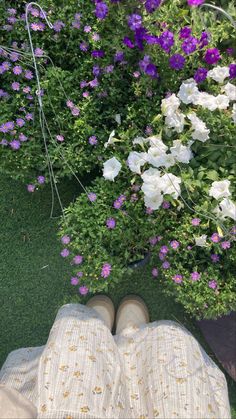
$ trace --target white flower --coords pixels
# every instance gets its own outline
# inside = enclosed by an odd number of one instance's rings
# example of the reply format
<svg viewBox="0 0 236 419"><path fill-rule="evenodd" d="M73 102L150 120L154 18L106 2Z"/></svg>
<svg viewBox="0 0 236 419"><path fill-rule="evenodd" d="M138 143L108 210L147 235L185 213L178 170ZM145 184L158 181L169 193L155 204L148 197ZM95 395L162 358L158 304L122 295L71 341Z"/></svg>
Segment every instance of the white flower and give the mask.
<svg viewBox="0 0 236 419"><path fill-rule="evenodd" d="M228 198L224 198L220 203L219 205L221 209L223 217L229 217L235 221L236 221L236 207L235 203Z"/></svg>
<svg viewBox="0 0 236 419"><path fill-rule="evenodd" d="M232 118L235 124L236 124L236 104L234 104L233 107L232 114Z"/></svg>
<svg viewBox="0 0 236 419"><path fill-rule="evenodd" d="M162 190L164 194L169 194L173 195L174 198L178 198L179 194L180 196L181 191L180 187L181 179L177 177L171 173L167 173L161 177L160 182L160 187Z"/></svg>
<svg viewBox="0 0 236 419"><path fill-rule="evenodd" d="M147 208L151 208L151 209L155 210L159 209L163 201L163 196L159 193L158 195L158 193L152 196L147 196L145 195L144 199L145 205Z"/></svg>
<svg viewBox="0 0 236 419"><path fill-rule="evenodd" d="M185 104L188 104L193 103L194 100L199 91L198 90L197 84L194 79L187 79L189 80L185 80L181 85L178 94L179 99Z"/></svg>
<svg viewBox="0 0 236 419"><path fill-rule="evenodd" d="M150 182L148 183L144 182L141 188L145 196L151 197L157 195L157 194L161 194L160 181L160 180L155 179L154 182L150 183Z"/></svg>
<svg viewBox="0 0 236 419"><path fill-rule="evenodd" d="M163 142L160 135L155 135L157 136L152 136L147 138L145 141L145 142L149 142L151 147L155 147L159 149L161 153L162 152L165 153L168 149L168 148Z"/></svg>
<svg viewBox="0 0 236 419"><path fill-rule="evenodd" d="M229 105L229 97L225 95L218 95L215 97L215 101L218 109L227 109Z"/></svg>
<svg viewBox="0 0 236 419"><path fill-rule="evenodd" d="M215 96L209 94L205 92L199 92L195 97L193 102L195 106L196 105L201 105L201 106L210 110L213 111L217 109L217 105L215 100Z"/></svg>
<svg viewBox="0 0 236 419"><path fill-rule="evenodd" d="M175 94L172 94L172 95L165 99L162 99L161 108L162 112L165 116L169 116L170 115L178 109L180 105L180 101Z"/></svg>
<svg viewBox="0 0 236 419"><path fill-rule="evenodd" d="M194 130L192 133L192 137L194 140L198 140L204 142L209 138L209 136L210 130L208 129L207 128L205 123L199 118L198 118L194 112L191 113L187 115L187 116L190 121L191 121L192 125L192 129Z"/></svg>
<svg viewBox="0 0 236 419"><path fill-rule="evenodd" d="M120 114L116 114L115 117L115 119L118 125L122 124L121 123L121 115Z"/></svg>
<svg viewBox="0 0 236 419"><path fill-rule="evenodd" d="M142 137L135 137L133 141L133 145L137 145L136 144L143 146L145 142L145 139Z"/></svg>
<svg viewBox="0 0 236 419"><path fill-rule="evenodd" d="M191 151L189 147L182 145L181 141L180 140L176 140L174 141L173 142L173 147L170 147L171 153L176 160L182 163L189 163L190 160L193 156Z"/></svg>
<svg viewBox="0 0 236 419"><path fill-rule="evenodd" d="M114 137L115 135L115 130L113 130L110 135L108 140L109 141L105 143L104 146L106 149L107 147L107 146L114 143L115 141Z"/></svg>
<svg viewBox="0 0 236 419"><path fill-rule="evenodd" d="M148 162L154 166L158 168L164 165L166 153L156 147L150 147L148 151L147 158Z"/></svg>
<svg viewBox="0 0 236 419"><path fill-rule="evenodd" d="M213 78L212 79L219 83L224 83L222 82L226 79L225 78L229 77L229 68L227 67L216 66L215 68L209 71L208 70L207 77Z"/></svg>
<svg viewBox="0 0 236 419"><path fill-rule="evenodd" d="M103 177L108 180L114 181L114 179L118 174L119 173L122 166L120 162L114 157L105 162L103 165Z"/></svg>
<svg viewBox="0 0 236 419"><path fill-rule="evenodd" d="M195 237L195 242L196 246L204 247L207 246L206 239L207 239L207 235L201 235L203 236Z"/></svg>
<svg viewBox="0 0 236 419"><path fill-rule="evenodd" d="M174 128L175 131L179 133L180 133L183 131L184 127L185 116L183 113L179 112L174 112L166 117L165 120L165 124L170 128Z"/></svg>
<svg viewBox="0 0 236 419"><path fill-rule="evenodd" d="M214 181L209 191L209 196L211 196L215 198L215 199L219 199L230 196L231 194L229 190L230 182L229 180L224 180L222 181Z"/></svg>
<svg viewBox="0 0 236 419"><path fill-rule="evenodd" d="M164 158L163 159L163 166L166 168L168 168L176 164L176 161L173 155L171 154L165 154Z"/></svg>
<svg viewBox="0 0 236 419"><path fill-rule="evenodd" d="M232 83L228 82L223 88L222 90L223 90L228 97L230 101L236 101L236 85L235 87Z"/></svg>
<svg viewBox="0 0 236 419"><path fill-rule="evenodd" d="M141 174L141 168L147 161L147 153L141 152L142 153L134 152L130 152L129 156L128 157L128 165L131 171L135 173Z"/></svg>
<svg viewBox="0 0 236 419"><path fill-rule="evenodd" d="M156 169L151 167L142 174L141 177L145 183L152 183L159 180L161 175L160 171Z"/></svg>

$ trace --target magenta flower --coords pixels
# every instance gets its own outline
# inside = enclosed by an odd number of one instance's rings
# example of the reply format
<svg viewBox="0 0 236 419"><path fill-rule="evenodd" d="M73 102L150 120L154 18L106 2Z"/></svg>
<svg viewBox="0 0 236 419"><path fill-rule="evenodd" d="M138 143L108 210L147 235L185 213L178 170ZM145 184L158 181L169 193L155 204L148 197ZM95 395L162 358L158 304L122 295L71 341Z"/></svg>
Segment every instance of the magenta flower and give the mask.
<svg viewBox="0 0 236 419"><path fill-rule="evenodd" d="M35 185L31 184L27 185L27 188L28 192L33 193L35 190Z"/></svg>
<svg viewBox="0 0 236 419"><path fill-rule="evenodd" d="M191 224L194 226L198 226L200 224L201 220L198 218L194 218L191 220Z"/></svg>
<svg viewBox="0 0 236 419"><path fill-rule="evenodd" d="M191 273L191 279L192 281L196 281L200 279L201 274L195 271Z"/></svg>
<svg viewBox="0 0 236 419"><path fill-rule="evenodd" d="M149 207L147 207L145 211L146 211L146 214L150 215L155 211Z"/></svg>
<svg viewBox="0 0 236 419"><path fill-rule="evenodd" d="M60 253L63 258L64 256L64 258L69 256L70 253L68 249L66 248L65 248L60 252L62 253Z"/></svg>
<svg viewBox="0 0 236 419"><path fill-rule="evenodd" d="M71 280L71 285L75 286L78 285L79 281L80 280L76 277L72 277Z"/></svg>
<svg viewBox="0 0 236 419"><path fill-rule="evenodd" d="M158 267L157 269L156 267L152 269L152 274L155 278L156 277L159 275Z"/></svg>
<svg viewBox="0 0 236 419"><path fill-rule="evenodd" d="M72 108L72 111L71 112L73 116L78 116L80 114L80 110L76 107Z"/></svg>
<svg viewBox="0 0 236 419"><path fill-rule="evenodd" d="M209 288L216 289L217 287L217 281L216 280L212 280L208 282L208 284Z"/></svg>
<svg viewBox="0 0 236 419"><path fill-rule="evenodd" d="M82 295L86 295L89 291L89 290L86 286L83 286L79 287L79 293Z"/></svg>
<svg viewBox="0 0 236 419"><path fill-rule="evenodd" d="M69 244L71 240L69 236L67 235L66 235L61 238L61 242L64 244Z"/></svg>
<svg viewBox="0 0 236 419"><path fill-rule="evenodd" d="M116 222L114 218L108 218L106 222L106 225L108 229L114 229L116 225Z"/></svg>
<svg viewBox="0 0 236 419"><path fill-rule="evenodd" d="M57 135L56 137L57 141L62 142L64 141L64 137L61 135Z"/></svg>
<svg viewBox="0 0 236 419"><path fill-rule="evenodd" d="M170 242L170 246L174 249L177 249L179 247L180 243L178 241L174 240Z"/></svg>
<svg viewBox="0 0 236 419"><path fill-rule="evenodd" d="M80 255L76 255L73 259L73 263L77 265L82 263L83 261L83 257Z"/></svg>
<svg viewBox="0 0 236 419"><path fill-rule="evenodd" d="M210 238L213 243L218 243L221 239L218 233L216 233L216 232L212 234L211 238Z"/></svg>
<svg viewBox="0 0 236 419"><path fill-rule="evenodd" d="M205 0L187 0L188 5L192 7L196 7L204 3Z"/></svg>
<svg viewBox="0 0 236 419"><path fill-rule="evenodd" d="M163 201L162 206L163 209L169 209L170 207L170 202L166 201Z"/></svg>
<svg viewBox="0 0 236 419"><path fill-rule="evenodd" d="M225 250L230 248L231 246L231 245L230 241L225 241L221 243L221 247Z"/></svg>
<svg viewBox="0 0 236 419"><path fill-rule="evenodd" d="M105 263L102 268L101 275L103 278L107 278L110 274L111 270L111 265L107 263Z"/></svg>
<svg viewBox="0 0 236 419"><path fill-rule="evenodd" d="M44 184L45 182L45 177L40 175L40 176L37 177L37 180L39 184Z"/></svg>
<svg viewBox="0 0 236 419"><path fill-rule="evenodd" d="M179 284L182 283L183 279L182 275L178 274L177 274L172 277L172 278L174 282Z"/></svg>

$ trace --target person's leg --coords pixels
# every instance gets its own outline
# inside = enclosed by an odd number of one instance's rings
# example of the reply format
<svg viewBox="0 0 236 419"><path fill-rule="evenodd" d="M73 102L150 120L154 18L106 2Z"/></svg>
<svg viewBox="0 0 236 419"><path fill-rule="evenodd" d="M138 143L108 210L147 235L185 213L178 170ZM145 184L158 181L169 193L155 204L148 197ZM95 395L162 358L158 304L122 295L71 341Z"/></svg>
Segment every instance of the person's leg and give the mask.
<svg viewBox="0 0 236 419"><path fill-rule="evenodd" d="M124 329L114 338L125 361L125 370L129 385L129 391L131 402L138 417L143 418L191 418L195 419L218 418L230 418L230 409L229 405L226 380L223 374L201 347L195 338L184 328L177 323L170 321L161 321L138 326L129 324L129 328Z"/></svg>
<svg viewBox="0 0 236 419"><path fill-rule="evenodd" d="M77 418L132 418L132 413L127 405L127 401L120 355L110 331L103 320L95 310L79 304L70 304L62 307L59 311L49 336L47 343L40 361L38 382L39 386L39 398L38 409L40 418L62 418L66 417Z"/></svg>

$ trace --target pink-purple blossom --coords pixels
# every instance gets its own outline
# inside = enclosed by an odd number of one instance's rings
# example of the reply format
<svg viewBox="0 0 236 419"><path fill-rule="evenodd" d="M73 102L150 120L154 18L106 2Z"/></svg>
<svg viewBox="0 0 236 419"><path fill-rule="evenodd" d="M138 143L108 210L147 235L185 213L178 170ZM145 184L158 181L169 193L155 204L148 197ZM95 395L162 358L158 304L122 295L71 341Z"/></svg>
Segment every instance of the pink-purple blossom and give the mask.
<svg viewBox="0 0 236 419"><path fill-rule="evenodd" d="M164 261L162 264L162 268L167 270L168 269L170 268L170 263L168 261Z"/></svg>
<svg viewBox="0 0 236 419"><path fill-rule="evenodd" d="M61 242L64 244L69 244L71 240L70 237L71 236L65 235L61 238Z"/></svg>
<svg viewBox="0 0 236 419"><path fill-rule="evenodd" d="M111 270L111 265L109 263L105 263L102 268L101 275L103 278L107 278L110 274Z"/></svg>
<svg viewBox="0 0 236 419"><path fill-rule="evenodd" d="M201 220L198 218L194 218L191 220L191 224L194 226L198 226L200 224Z"/></svg>
<svg viewBox="0 0 236 419"><path fill-rule="evenodd" d="M230 248L231 246L231 245L230 241L225 241L221 242L221 246L223 250L224 249L225 250Z"/></svg>
<svg viewBox="0 0 236 419"><path fill-rule="evenodd" d="M182 283L183 279L183 276L179 274L177 274L172 277L172 278L174 282L178 284Z"/></svg>
<svg viewBox="0 0 236 419"><path fill-rule="evenodd" d="M79 255L76 255L73 259L73 263L77 265L82 263L83 261L83 256Z"/></svg>
<svg viewBox="0 0 236 419"><path fill-rule="evenodd" d="M196 271L195 271L191 273L191 279L192 281L196 281L200 279L201 275L201 274Z"/></svg>
<svg viewBox="0 0 236 419"><path fill-rule="evenodd" d="M45 182L45 177L41 175L37 177L37 180L39 184L44 184Z"/></svg>
<svg viewBox="0 0 236 419"><path fill-rule="evenodd" d="M78 285L79 281L80 280L76 277L72 277L71 280L71 285L75 286Z"/></svg>
<svg viewBox="0 0 236 419"><path fill-rule="evenodd" d="M87 295L89 291L89 289L84 285L80 287L79 288L79 293L82 295Z"/></svg>
<svg viewBox="0 0 236 419"><path fill-rule="evenodd" d="M177 240L174 240L170 242L170 246L174 249L177 249L178 248L180 244Z"/></svg>
<svg viewBox="0 0 236 419"><path fill-rule="evenodd" d="M217 281L216 280L212 280L208 282L208 284L209 288L216 289L217 287Z"/></svg>
<svg viewBox="0 0 236 419"><path fill-rule="evenodd" d="M108 229L114 229L116 226L116 222L114 218L108 218L106 221L106 225Z"/></svg>
<svg viewBox="0 0 236 419"><path fill-rule="evenodd" d="M97 195L95 193L91 192L88 194L88 198L90 202L92 202L96 201L97 197Z"/></svg>
<svg viewBox="0 0 236 419"><path fill-rule="evenodd" d="M218 233L216 233L216 232L212 234L211 238L210 238L213 243L218 243L221 239Z"/></svg>
<svg viewBox="0 0 236 419"><path fill-rule="evenodd" d="M69 256L70 252L67 248L65 248L60 252L62 253L60 253L63 258L64 256L64 258Z"/></svg>
<svg viewBox="0 0 236 419"><path fill-rule="evenodd" d="M213 263L215 263L219 262L220 258L221 257L217 254L211 254L211 259Z"/></svg>
<svg viewBox="0 0 236 419"><path fill-rule="evenodd" d="M208 65L209 64L216 64L220 59L221 58L219 50L216 48L212 48L207 50L204 58Z"/></svg>
<svg viewBox="0 0 236 419"><path fill-rule="evenodd" d="M28 192L33 193L35 190L35 185L31 184L28 184L27 187Z"/></svg>
<svg viewBox="0 0 236 419"><path fill-rule="evenodd" d="M157 269L156 267L152 269L152 273L153 277L157 277L159 274L158 267Z"/></svg>
<svg viewBox="0 0 236 419"><path fill-rule="evenodd" d="M96 136L94 135L92 136L90 136L88 141L90 145L97 145L97 143L98 141Z"/></svg>

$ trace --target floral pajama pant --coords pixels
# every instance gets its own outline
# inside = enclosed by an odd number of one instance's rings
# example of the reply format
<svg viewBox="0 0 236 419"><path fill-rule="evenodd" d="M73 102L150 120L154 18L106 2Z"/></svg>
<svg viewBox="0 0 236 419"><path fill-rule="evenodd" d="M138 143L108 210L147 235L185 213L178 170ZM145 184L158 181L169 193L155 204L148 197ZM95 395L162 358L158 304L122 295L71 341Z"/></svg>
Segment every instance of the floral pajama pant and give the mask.
<svg viewBox="0 0 236 419"><path fill-rule="evenodd" d="M59 311L45 346L34 348L23 348L10 353L0 373L0 383L15 388L32 401L38 407L38 417L42 419L115 418L133 418L137 419L156 418L203 419L212 418L219 419L231 417L226 382L224 375L187 330L177 323L170 321L157 321L138 328L133 327L123 330L121 334L113 336L103 321L94 310L79 304L69 304L62 307Z"/></svg>

